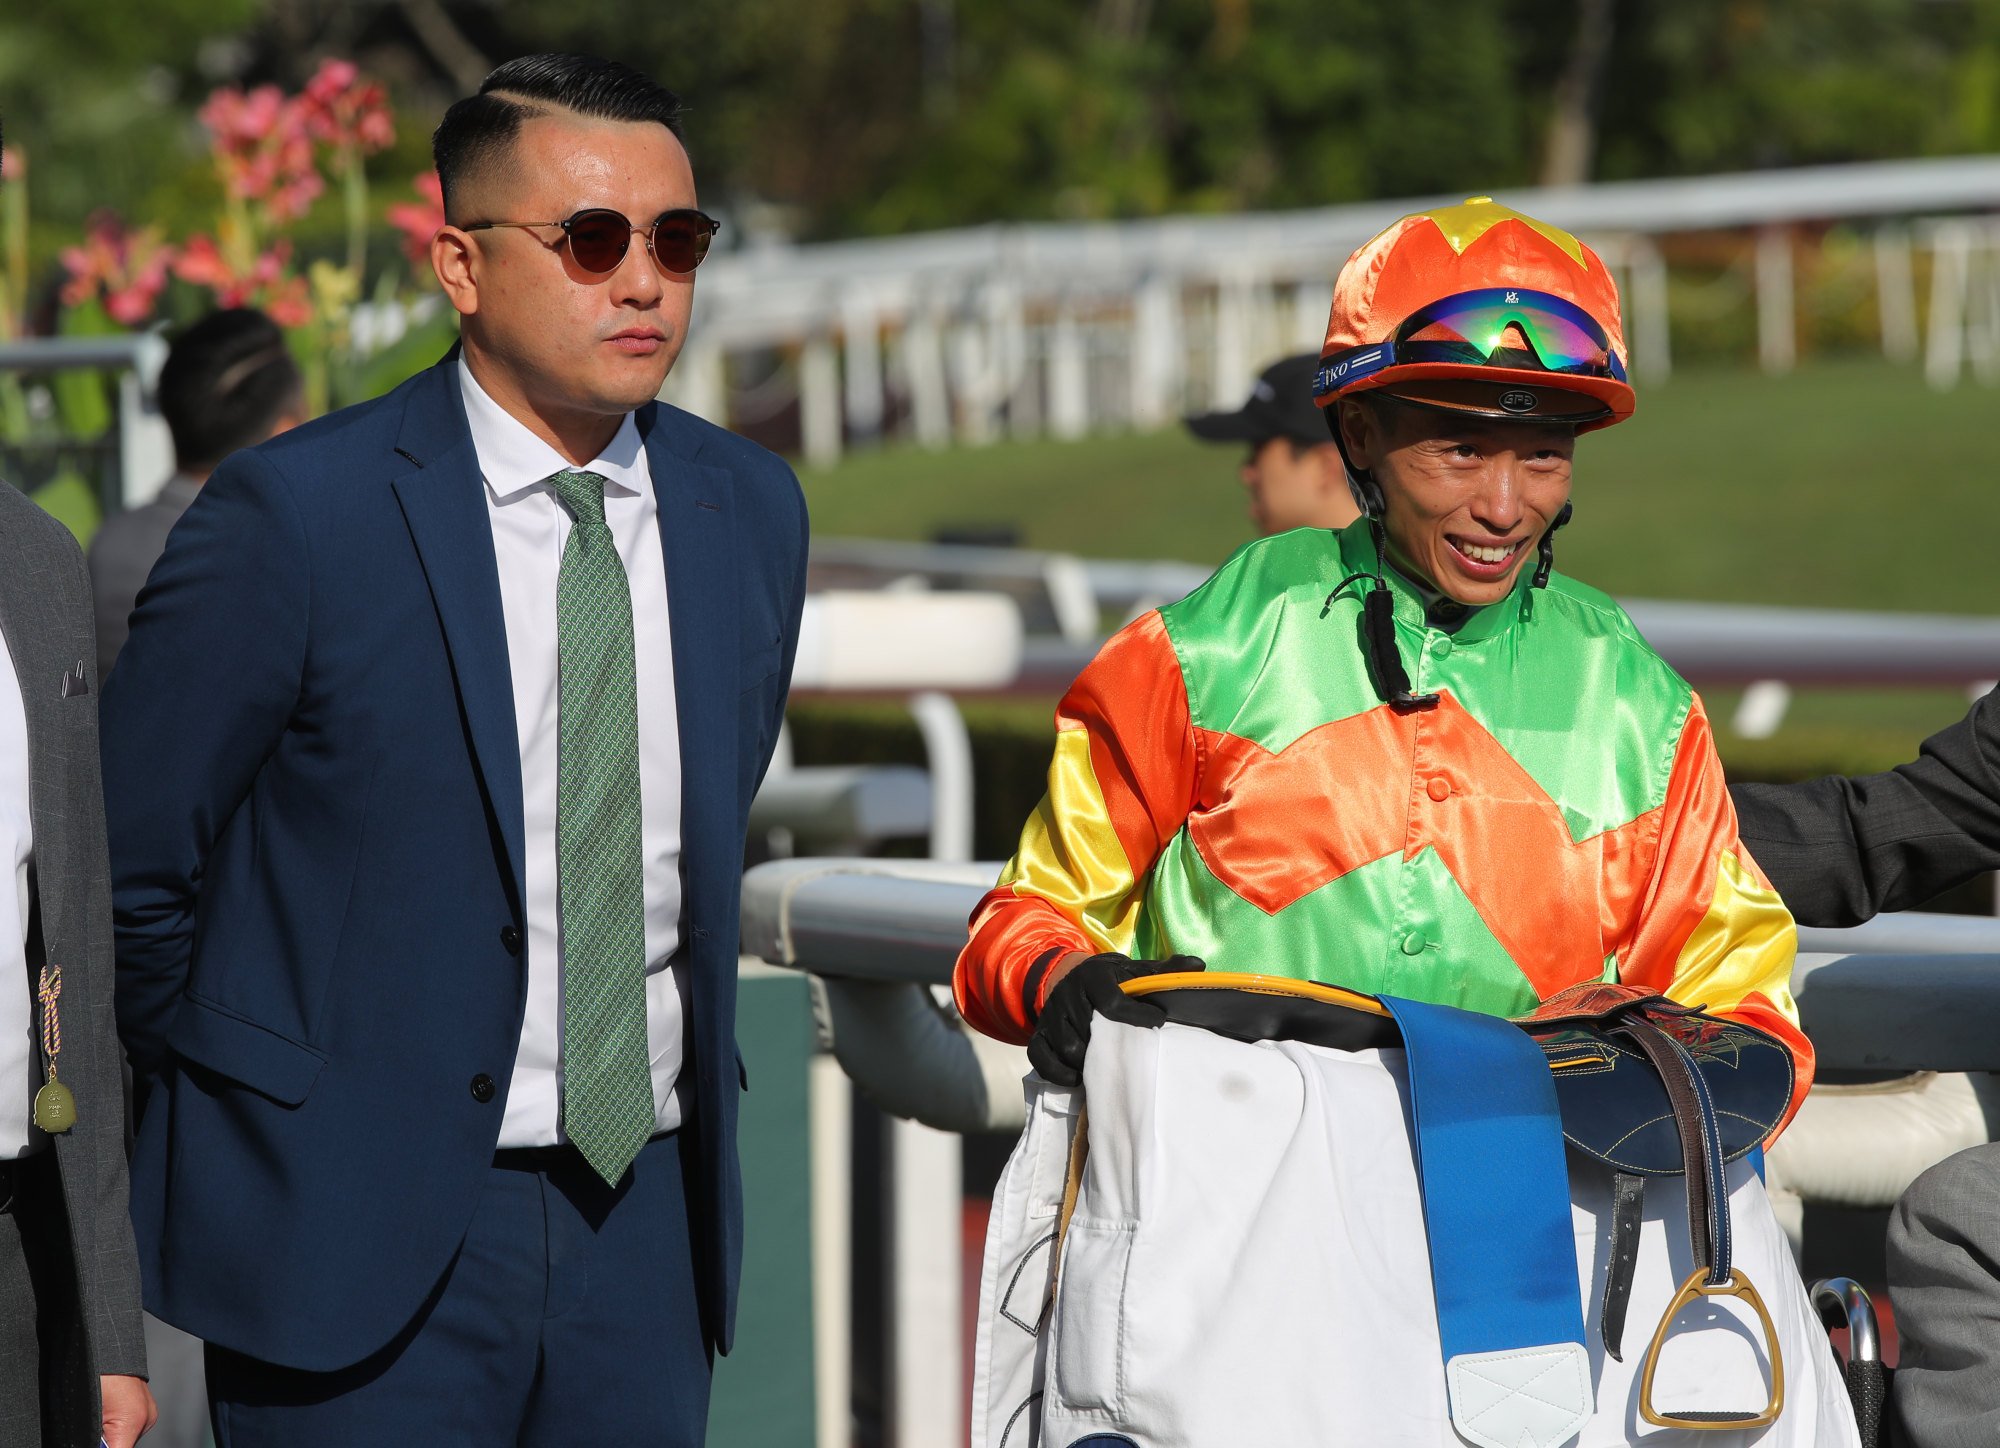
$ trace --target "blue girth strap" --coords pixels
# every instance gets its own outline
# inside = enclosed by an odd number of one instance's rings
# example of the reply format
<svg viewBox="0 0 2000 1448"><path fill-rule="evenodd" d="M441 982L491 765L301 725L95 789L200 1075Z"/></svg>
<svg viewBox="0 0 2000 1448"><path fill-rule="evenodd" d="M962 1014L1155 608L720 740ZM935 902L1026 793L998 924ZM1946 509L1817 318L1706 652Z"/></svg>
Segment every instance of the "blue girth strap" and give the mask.
<svg viewBox="0 0 2000 1448"><path fill-rule="evenodd" d="M1435 1300L1454 1427L1464 1438L1495 1448L1555 1448L1577 1432L1590 1415L1592 1396L1561 1122L1549 1067L1540 1048L1519 1026L1496 1016L1382 996L1404 1040L1416 1162L1424 1204Z"/></svg>

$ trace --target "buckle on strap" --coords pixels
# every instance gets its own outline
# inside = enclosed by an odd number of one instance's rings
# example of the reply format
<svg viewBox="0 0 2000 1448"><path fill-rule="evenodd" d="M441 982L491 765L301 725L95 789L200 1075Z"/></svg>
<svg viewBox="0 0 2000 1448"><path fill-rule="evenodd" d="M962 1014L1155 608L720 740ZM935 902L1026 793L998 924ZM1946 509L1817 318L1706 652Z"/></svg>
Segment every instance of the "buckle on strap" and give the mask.
<svg viewBox="0 0 2000 1448"><path fill-rule="evenodd" d="M1643 1366L1639 1404L1640 1415L1649 1425L1699 1431L1745 1430L1766 1427L1778 1419L1784 1407L1784 1364L1775 1324L1762 1298L1741 1270L1732 1268L1727 1281L1718 1284L1708 1281L1708 1269L1699 1267L1685 1280L1663 1314L1647 1350ZM1687 1304L1702 1297L1736 1298L1747 1302L1754 1311L1761 1326L1770 1370L1770 1394L1765 1408L1756 1413L1696 1412L1675 1414L1660 1411L1654 1403L1655 1374L1674 1318Z"/></svg>

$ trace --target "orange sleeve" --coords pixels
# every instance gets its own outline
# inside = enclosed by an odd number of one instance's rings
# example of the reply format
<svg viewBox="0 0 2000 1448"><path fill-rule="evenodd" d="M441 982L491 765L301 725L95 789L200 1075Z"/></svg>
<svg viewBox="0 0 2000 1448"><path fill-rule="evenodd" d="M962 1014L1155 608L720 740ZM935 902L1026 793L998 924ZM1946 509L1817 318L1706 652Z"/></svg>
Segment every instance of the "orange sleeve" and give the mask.
<svg viewBox="0 0 2000 1448"><path fill-rule="evenodd" d="M1131 951L1144 898L1144 879L1161 850L1181 827L1196 795L1197 757L1184 680L1160 614L1149 612L1111 638L1057 706L1055 747L1045 797L1023 828L1017 852L971 917L970 936L954 971L954 994L960 1012L975 1028L1004 1040L1025 1041L1030 1031L1030 1012L1022 996L1031 967L1046 953Z"/></svg>
<svg viewBox="0 0 2000 1448"><path fill-rule="evenodd" d="M1780 1038L1790 1049L1796 1065L1796 1088L1780 1132L1805 1097L1814 1075L1814 1051L1799 1025L1799 1010L1788 988L1798 945L1793 917L1738 839L1738 825L1704 709L1696 697L1679 740L1665 802L1657 857L1634 935L1620 958L1620 979L1759 1028Z"/></svg>

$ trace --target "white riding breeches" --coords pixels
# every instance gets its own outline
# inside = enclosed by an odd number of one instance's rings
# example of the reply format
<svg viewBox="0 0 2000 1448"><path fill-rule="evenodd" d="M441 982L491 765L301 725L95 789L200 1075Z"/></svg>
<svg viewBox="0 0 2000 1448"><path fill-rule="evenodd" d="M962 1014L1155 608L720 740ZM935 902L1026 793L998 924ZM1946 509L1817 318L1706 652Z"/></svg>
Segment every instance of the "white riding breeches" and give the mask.
<svg viewBox="0 0 2000 1448"><path fill-rule="evenodd" d="M1097 1020L1082 1092L1028 1080L1027 1127L996 1192L984 1260L972 1412L972 1448L1335 1448L1452 1448L1463 1443L1450 1418L1400 1050L1345 1052L1290 1042L1244 1044L1180 1024L1145 1030ZM1859 1442L1837 1365L1755 1173L1743 1162L1728 1169L1735 1261L1770 1309L1783 1363L1785 1410L1770 1428L1715 1432L1650 1427L1639 1417L1640 1373L1657 1320L1692 1269L1683 1182L1674 1177L1649 1184L1621 1363L1604 1353L1597 1326L1607 1258L1610 1172L1570 1154L1572 1215L1595 1411L1580 1434L1561 1443L1844 1448ZM1653 1401L1666 1412L1761 1410L1770 1394L1769 1367L1760 1325L1740 1300L1700 1299L1682 1311L1661 1358ZM1074 1129L1088 1098L1087 1153L1071 1219L1057 1241ZM1553 1448L1524 1429L1519 1444Z"/></svg>

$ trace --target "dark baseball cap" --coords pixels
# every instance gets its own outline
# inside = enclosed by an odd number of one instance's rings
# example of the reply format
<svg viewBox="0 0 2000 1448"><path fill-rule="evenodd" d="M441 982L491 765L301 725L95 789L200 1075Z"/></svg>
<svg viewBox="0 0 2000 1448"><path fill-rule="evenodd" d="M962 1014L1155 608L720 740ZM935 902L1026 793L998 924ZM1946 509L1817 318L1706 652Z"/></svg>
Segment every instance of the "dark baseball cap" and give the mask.
<svg viewBox="0 0 2000 1448"><path fill-rule="evenodd" d="M1319 363L1318 354L1308 353L1283 358L1267 367L1259 377L1243 407L1233 412L1217 412L1187 416L1182 421L1193 435L1206 441L1261 443L1281 436L1309 445L1332 442L1326 416L1316 404L1312 385Z"/></svg>

